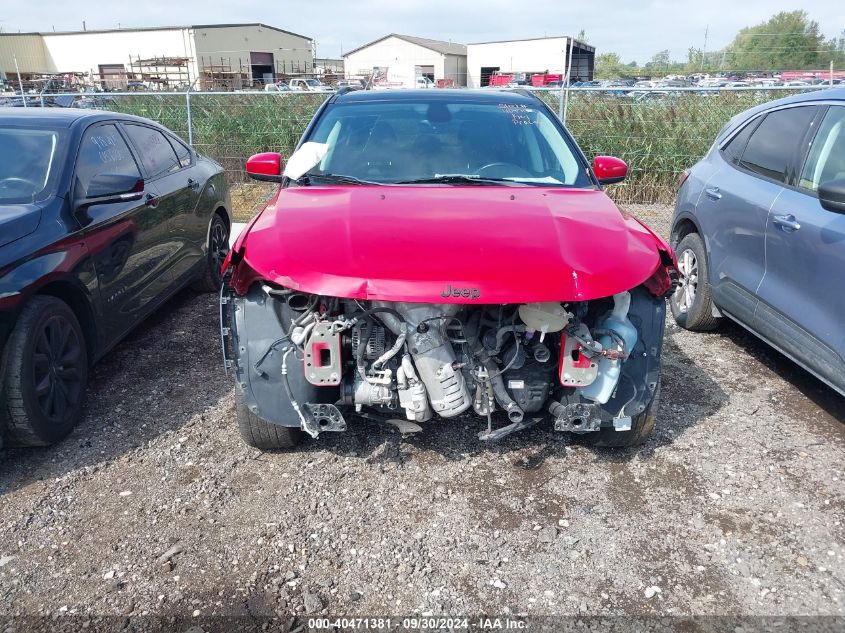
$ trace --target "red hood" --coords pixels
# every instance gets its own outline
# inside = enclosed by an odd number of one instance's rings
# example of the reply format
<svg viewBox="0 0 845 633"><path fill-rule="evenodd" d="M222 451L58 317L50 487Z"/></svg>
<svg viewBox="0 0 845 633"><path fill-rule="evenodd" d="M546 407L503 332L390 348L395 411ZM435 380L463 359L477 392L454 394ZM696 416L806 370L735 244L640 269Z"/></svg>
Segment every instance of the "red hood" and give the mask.
<svg viewBox="0 0 845 633"><path fill-rule="evenodd" d="M289 288L315 294L358 299L434 303L504 303L585 300L608 296L637 286L651 276L660 263L658 239L634 219L623 215L603 191L561 188L477 186L373 186L283 188L237 243L248 266L260 276Z"/></svg>

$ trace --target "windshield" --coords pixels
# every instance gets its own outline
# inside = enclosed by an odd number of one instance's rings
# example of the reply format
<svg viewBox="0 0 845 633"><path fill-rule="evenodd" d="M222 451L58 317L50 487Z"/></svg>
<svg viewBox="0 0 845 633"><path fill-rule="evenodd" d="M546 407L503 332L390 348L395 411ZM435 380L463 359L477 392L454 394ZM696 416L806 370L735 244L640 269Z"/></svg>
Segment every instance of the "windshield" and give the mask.
<svg viewBox="0 0 845 633"><path fill-rule="evenodd" d="M306 84L310 86L320 86L321 84L318 80L312 79L308 79L304 81L307 83Z"/></svg>
<svg viewBox="0 0 845 633"><path fill-rule="evenodd" d="M48 186L51 181L51 173L57 169L56 155L59 143L59 134L52 130L8 127L0 127L0 204L31 202L49 193Z"/></svg>
<svg viewBox="0 0 845 633"><path fill-rule="evenodd" d="M461 101L448 103L441 99L339 103L329 107L307 140L326 145L326 151L322 161L308 175L332 174L352 177L362 181L384 184L423 181L459 184L473 178L513 183L584 187L592 186L586 167L578 157L577 150L560 131L542 107L523 104Z"/></svg>

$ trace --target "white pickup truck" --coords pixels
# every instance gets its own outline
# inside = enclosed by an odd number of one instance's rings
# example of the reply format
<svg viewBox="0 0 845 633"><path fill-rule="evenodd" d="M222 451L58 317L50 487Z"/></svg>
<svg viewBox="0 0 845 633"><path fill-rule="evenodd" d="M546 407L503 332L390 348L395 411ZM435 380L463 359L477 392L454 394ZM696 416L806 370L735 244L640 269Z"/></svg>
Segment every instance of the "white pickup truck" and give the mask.
<svg viewBox="0 0 845 633"><path fill-rule="evenodd" d="M295 78L289 80L288 84L292 90L297 91L324 92L332 92L333 90L330 86L326 86L316 79L309 79Z"/></svg>

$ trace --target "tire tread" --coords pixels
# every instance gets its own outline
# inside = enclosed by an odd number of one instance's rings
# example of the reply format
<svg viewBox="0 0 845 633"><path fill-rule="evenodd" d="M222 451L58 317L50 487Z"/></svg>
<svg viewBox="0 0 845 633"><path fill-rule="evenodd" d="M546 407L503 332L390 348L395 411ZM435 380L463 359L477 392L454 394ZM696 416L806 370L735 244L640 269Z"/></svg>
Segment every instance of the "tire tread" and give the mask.
<svg viewBox="0 0 845 633"><path fill-rule="evenodd" d="M262 450L293 449L298 443L303 435L300 429L282 426L265 421L249 409L244 402L240 389L236 389L236 409L239 432L244 442L253 447Z"/></svg>

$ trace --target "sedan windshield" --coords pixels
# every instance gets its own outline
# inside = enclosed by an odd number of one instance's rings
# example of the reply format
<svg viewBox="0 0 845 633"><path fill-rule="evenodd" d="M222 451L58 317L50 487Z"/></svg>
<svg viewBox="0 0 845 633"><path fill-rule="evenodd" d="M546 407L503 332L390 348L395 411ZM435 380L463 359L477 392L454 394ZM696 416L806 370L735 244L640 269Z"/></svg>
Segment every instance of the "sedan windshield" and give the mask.
<svg viewBox="0 0 845 633"><path fill-rule="evenodd" d="M47 194L52 172L56 169L56 156L59 144L59 134L53 130L7 127L0 127L0 204L21 203L31 202Z"/></svg>
<svg viewBox="0 0 845 633"><path fill-rule="evenodd" d="M308 140L325 146L325 155L319 164L308 172L308 182L319 182L321 174L349 177L368 183L391 184L407 183L456 185L469 184L502 184L587 187L592 186L586 167L578 156L577 149L546 113L545 108L521 103L428 100L422 98L418 101L405 100L341 103L328 107Z"/></svg>

